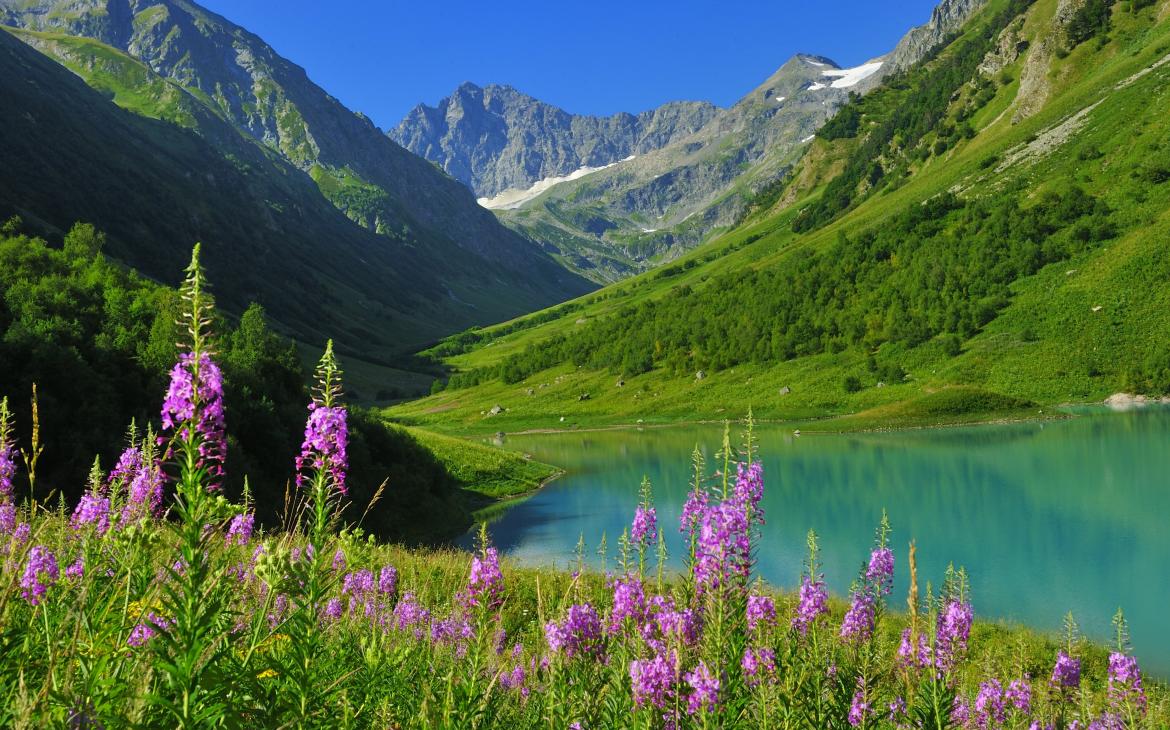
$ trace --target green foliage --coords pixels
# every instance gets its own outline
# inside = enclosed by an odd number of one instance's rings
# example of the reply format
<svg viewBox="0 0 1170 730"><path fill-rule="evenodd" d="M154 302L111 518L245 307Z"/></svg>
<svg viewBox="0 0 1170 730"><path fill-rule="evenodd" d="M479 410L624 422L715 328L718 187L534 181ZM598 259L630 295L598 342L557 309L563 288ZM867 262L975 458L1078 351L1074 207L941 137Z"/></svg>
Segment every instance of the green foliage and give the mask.
<svg viewBox="0 0 1170 730"><path fill-rule="evenodd" d="M702 369L718 370L744 363L772 363L825 352L859 348L870 352L890 343L913 348L941 335L967 340L993 320L1011 299L1011 285L1050 263L1066 259L1116 235L1107 206L1075 186L1062 194L1049 193L1025 208L1010 194L996 199L963 201L948 193L908 208L879 227L850 237L841 234L835 244L820 252L800 248L774 266L726 274L697 289L680 285L663 298L623 308L608 317L593 320L569 334L560 334L531 345L496 367L469 372L451 386L497 378L512 384L563 362L630 375L661 366L679 375ZM878 375L890 382L900 382L905 375L900 366L885 364Z"/></svg>
<svg viewBox="0 0 1170 730"><path fill-rule="evenodd" d="M792 227L795 232L806 232L822 226L856 204L863 193L862 184L877 186L889 173L877 161L888 159L904 166L908 157L913 157L918 143L942 128L955 94L975 76L975 71L996 42L1001 31L1030 6L1033 0L1011 0L1006 7L950 46L939 58L900 74L872 93L849 103L825 126L831 139L853 135L862 120L873 119L876 123L849 157L842 172L829 182L819 199L811 203L793 220ZM950 133L942 132L932 146L933 153L938 156L952 146L956 129L951 128Z"/></svg>
<svg viewBox="0 0 1170 730"><path fill-rule="evenodd" d="M555 467L532 460L515 452L462 439L419 430L411 430L410 434L439 460L465 490L490 499L509 498L531 492L559 472Z"/></svg>
<svg viewBox="0 0 1170 730"><path fill-rule="evenodd" d="M817 136L822 139L828 141L847 138L852 138L857 136L862 118L859 101L861 97L855 93L851 93L847 104L817 131Z"/></svg>
<svg viewBox="0 0 1170 730"><path fill-rule="evenodd" d="M1073 48L1090 39L1107 35L1111 25L1111 13L1115 0L1085 0L1073 13L1066 28L1066 33L1069 47Z"/></svg>
<svg viewBox="0 0 1170 730"><path fill-rule="evenodd" d="M38 384L43 439L48 443L42 469L46 482L57 486L71 503L79 497L95 452L104 464L113 464L118 446L108 435L122 433L130 418L143 425L157 419L158 402L165 389L165 376L176 358L178 302L175 292L113 264L99 253L105 236L89 224L77 224L66 237L63 250L50 247L44 240L13 232L0 236L0 381L19 419L29 422L28 397L34 383ZM278 525L285 506L285 489L303 430L308 400L307 377L291 343L269 329L263 308L253 303L234 327L221 318L216 320L216 355L224 372L226 396L230 403L228 495L241 495L245 475L249 476L260 522ZM428 450L403 431L389 428L376 415L359 409L352 412L351 441L352 519L356 519L385 478L393 485L381 508L367 517L369 530L412 542L432 542L463 530L471 521L459 502L456 481Z"/></svg>

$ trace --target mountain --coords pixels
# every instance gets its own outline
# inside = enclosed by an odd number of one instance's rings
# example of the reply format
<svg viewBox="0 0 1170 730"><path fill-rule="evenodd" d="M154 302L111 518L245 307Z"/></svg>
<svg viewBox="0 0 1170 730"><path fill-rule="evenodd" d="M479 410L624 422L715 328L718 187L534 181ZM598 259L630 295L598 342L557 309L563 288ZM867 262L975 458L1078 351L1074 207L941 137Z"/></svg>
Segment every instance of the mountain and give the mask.
<svg viewBox="0 0 1170 730"><path fill-rule="evenodd" d="M636 117L625 115L609 118L575 117L505 86L476 87L467 83L435 107L418 106L390 134L409 149L436 162L475 190L483 204L498 211L502 221L540 242L565 265L598 282L614 281L680 256L711 235L738 222L756 195L778 185L818 128L854 93L865 93L887 75L914 65L959 28L986 0L944 0L926 25L910 30L891 53L846 70L824 57L799 53L784 64L771 77L728 109L682 101ZM659 133L648 136L636 122L646 118Z"/></svg>
<svg viewBox="0 0 1170 730"><path fill-rule="evenodd" d="M222 247L226 305L247 295L264 300L270 313L294 335L315 341L332 329L343 346L385 358L468 325L495 321L587 291L589 283L568 273L530 241L500 225L463 185L395 144L363 116L351 112L253 34L192 3L176 0L0 0L0 18L17 36L66 66L99 93L81 89L73 74L55 72L6 42L6 63L38 73L38 85L8 74L5 111L15 121L0 136L5 157L21 164L5 166L7 192L0 204L59 232L81 217L110 232L118 256L158 278L172 279L183 254L198 237L206 239L209 267L217 266L214 246ZM63 120L56 129L36 120L36 113L7 100L19 99ZM280 288L301 281L314 296ZM40 185L26 186L35 169Z"/></svg>
<svg viewBox="0 0 1170 730"><path fill-rule="evenodd" d="M712 229L735 222L747 197L785 172L821 124L848 99L851 91L881 66L878 60L856 69L841 69L828 58L801 54L792 58L765 82L693 134L656 151L614 164L554 187L514 209L500 211L501 220L533 238L547 243L566 263L598 281L612 281L672 259L697 245Z"/></svg>
<svg viewBox="0 0 1170 730"><path fill-rule="evenodd" d="M452 337L430 352L452 369L446 392L390 410L392 415L442 428L496 431L715 418L752 409L758 418L781 420L838 417L807 428L868 428L1048 414L1059 404L1100 401L1115 392L1170 394L1170 256L1170 22L1170 1L1118 3L1070 0L989 0L917 63L884 77L870 92L849 100L808 142L780 185L760 197L738 225L663 268L606 287L599 292L503 325Z"/></svg>
<svg viewBox="0 0 1170 730"><path fill-rule="evenodd" d="M655 150L698 130L716 114L718 108L706 102L673 102L639 114L621 113L606 117L574 115L520 92L510 86L490 84L482 88L466 82L434 107L419 104L388 135L411 152L434 162L469 187L481 198L492 198L507 190L524 191L543 179L566 176L582 168L597 167Z"/></svg>

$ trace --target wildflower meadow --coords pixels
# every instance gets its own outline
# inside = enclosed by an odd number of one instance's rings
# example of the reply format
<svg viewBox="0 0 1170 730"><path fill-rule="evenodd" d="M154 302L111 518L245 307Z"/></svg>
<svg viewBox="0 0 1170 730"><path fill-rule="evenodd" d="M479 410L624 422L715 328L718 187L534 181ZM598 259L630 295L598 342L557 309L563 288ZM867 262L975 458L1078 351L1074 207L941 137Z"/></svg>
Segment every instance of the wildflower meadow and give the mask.
<svg viewBox="0 0 1170 730"><path fill-rule="evenodd" d="M225 419L230 417L210 326L212 306L196 250L182 288L185 341L156 423L131 426L122 456L108 472L95 462L85 494L75 506L38 493L35 478L38 439L22 447L6 399L0 407L0 721L3 727L174 727L551 728L1148 728L1168 726L1164 687L1142 676L1119 611L1111 648L1086 643L1071 623L1063 640L975 621L977 601L961 568L930 581L918 575L913 542L902 552L887 519L876 526L874 543L846 600L829 596L812 532L796 592L776 592L755 578L766 476L754 456L750 426L742 448L725 441L714 476L696 455L692 488L677 528L687 549L686 571L666 570L666 525L659 523L649 483L643 483L630 526L610 552L603 543L589 560L582 540L576 571L526 570L503 562L482 528L477 552L415 551L378 543L340 518L347 499L347 415L337 361L330 344L319 362L300 453L291 465L283 525L260 530L248 492L236 503L221 494L226 464ZM896 570L908 570L910 589L905 599L891 595Z"/></svg>

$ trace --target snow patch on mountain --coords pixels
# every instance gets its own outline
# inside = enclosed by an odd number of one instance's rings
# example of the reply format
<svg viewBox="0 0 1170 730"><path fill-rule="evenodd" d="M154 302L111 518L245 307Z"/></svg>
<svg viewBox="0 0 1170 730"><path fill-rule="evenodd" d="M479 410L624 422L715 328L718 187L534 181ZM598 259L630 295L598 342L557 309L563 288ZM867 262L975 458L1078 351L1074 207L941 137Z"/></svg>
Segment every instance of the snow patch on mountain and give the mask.
<svg viewBox="0 0 1170 730"><path fill-rule="evenodd" d="M881 68L884 62L879 60L869 62L856 67L845 69L836 69L823 72L823 76L836 79L830 84L834 88L848 88L854 86L875 73Z"/></svg>
<svg viewBox="0 0 1170 730"><path fill-rule="evenodd" d="M578 179L613 166L619 163L615 162L599 166L584 166L564 176L553 176L539 180L530 187L523 190L511 189L503 191L491 198L480 198L476 200L482 207L490 209L515 209L545 192L558 184ZM635 159L636 156L632 155L618 162L624 162Z"/></svg>

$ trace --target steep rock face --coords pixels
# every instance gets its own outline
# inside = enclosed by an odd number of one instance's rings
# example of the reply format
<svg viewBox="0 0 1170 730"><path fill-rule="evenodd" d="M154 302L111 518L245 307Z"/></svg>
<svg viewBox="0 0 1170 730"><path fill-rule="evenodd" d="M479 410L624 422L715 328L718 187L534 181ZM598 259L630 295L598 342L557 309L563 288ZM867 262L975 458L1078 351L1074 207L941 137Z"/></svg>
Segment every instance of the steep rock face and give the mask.
<svg viewBox="0 0 1170 730"><path fill-rule="evenodd" d="M900 41L890 55L886 73L903 70L919 62L929 53L947 40L949 36L958 31L972 15L986 5L987 0L943 0L934 9L928 23L911 29Z"/></svg>
<svg viewBox="0 0 1170 730"><path fill-rule="evenodd" d="M380 189L380 201L367 218L370 229L402 236L421 228L484 257L516 267L526 266L537 249L501 225L479 206L464 187L391 141L364 116L351 112L309 79L304 70L281 56L254 34L187 0L0 0L0 22L24 28L92 38L124 51L209 105L235 126L317 179L332 178L322 190L351 182ZM346 211L346 202L335 195L334 203Z"/></svg>
<svg viewBox="0 0 1170 730"><path fill-rule="evenodd" d="M564 176L584 167L599 167L636 155L650 152L697 131L718 113L716 106L703 102L673 102L639 114L621 113L606 117L574 115L504 85L477 86L466 82L434 107L419 104L388 134L405 148L440 165L447 172L470 187L479 197L490 198L506 190L524 190L543 179Z"/></svg>

